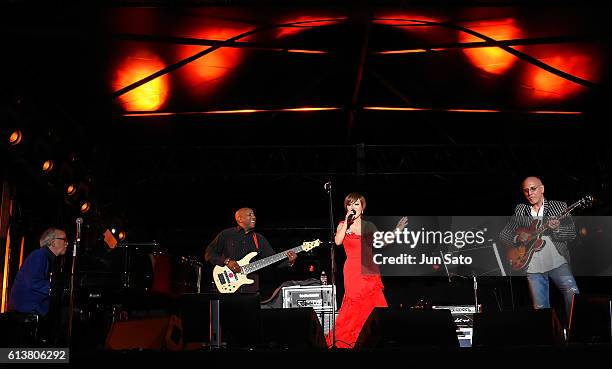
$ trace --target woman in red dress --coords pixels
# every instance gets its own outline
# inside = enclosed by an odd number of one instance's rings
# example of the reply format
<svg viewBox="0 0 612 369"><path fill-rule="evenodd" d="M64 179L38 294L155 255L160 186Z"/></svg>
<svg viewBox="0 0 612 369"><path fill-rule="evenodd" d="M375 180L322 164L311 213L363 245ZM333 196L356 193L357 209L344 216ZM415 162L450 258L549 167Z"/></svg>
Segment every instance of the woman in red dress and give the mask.
<svg viewBox="0 0 612 369"><path fill-rule="evenodd" d="M351 193L345 197L344 205L346 211L345 220L340 222L337 228L335 239L336 246L343 245L347 256L344 266L344 284L345 292L336 321L336 348L349 348L353 347L364 324L374 307L387 307L387 303L383 292L384 288L378 270L369 257L369 262L364 265L366 274L362 272L362 237L364 241L364 255L371 255L371 237L376 228L374 223L361 219L366 206L366 199L360 193ZM403 216L397 224L397 228L402 229L406 226L407 218ZM331 331L327 339L329 347L333 344ZM362 230L366 234L362 236Z"/></svg>

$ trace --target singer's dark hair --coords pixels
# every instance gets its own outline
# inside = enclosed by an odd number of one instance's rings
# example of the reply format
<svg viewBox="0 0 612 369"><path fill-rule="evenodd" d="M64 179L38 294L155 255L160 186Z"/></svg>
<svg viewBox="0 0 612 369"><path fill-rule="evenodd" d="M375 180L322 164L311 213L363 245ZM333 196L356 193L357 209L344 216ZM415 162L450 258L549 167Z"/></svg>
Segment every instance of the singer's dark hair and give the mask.
<svg viewBox="0 0 612 369"><path fill-rule="evenodd" d="M366 202L365 198L362 194L354 192L353 193L349 193L345 198L344 203L345 210L347 209L349 205L350 205L358 200L361 202L362 207L365 211L366 206Z"/></svg>

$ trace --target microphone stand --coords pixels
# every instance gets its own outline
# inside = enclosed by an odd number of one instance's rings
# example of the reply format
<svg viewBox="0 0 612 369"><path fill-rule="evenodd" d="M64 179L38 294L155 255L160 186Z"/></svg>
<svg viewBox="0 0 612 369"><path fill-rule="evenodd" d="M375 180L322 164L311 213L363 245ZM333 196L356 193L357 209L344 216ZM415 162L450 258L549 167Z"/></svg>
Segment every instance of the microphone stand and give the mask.
<svg viewBox="0 0 612 369"><path fill-rule="evenodd" d="M478 289L477 280L477 276L474 274L472 274L473 283L474 297L474 303L475 311L478 312L480 311L478 303L478 295L477 293ZM455 276L460 277L465 279L469 279L469 277L464 276L449 272L448 268L443 255L442 251L440 251L441 259L445 269L449 283L453 283L452 282L451 276Z"/></svg>
<svg viewBox="0 0 612 369"><path fill-rule="evenodd" d="M77 259L77 251L80 245L81 231L82 218L77 218L76 222L77 226L75 241L73 245L72 262L71 268L70 283L70 290L68 326L68 347L72 346L73 321L74 317L75 291L75 279Z"/></svg>
<svg viewBox="0 0 612 369"><path fill-rule="evenodd" d="M331 248L330 252L331 266L331 279L332 291L331 295L332 301L332 311L330 323L332 332L332 348L336 348L336 328L335 324L336 304L336 274L335 251L335 231L334 233L335 227L333 212L332 182L328 181L324 186L325 190L327 191L328 197L328 207L330 227L330 240Z"/></svg>

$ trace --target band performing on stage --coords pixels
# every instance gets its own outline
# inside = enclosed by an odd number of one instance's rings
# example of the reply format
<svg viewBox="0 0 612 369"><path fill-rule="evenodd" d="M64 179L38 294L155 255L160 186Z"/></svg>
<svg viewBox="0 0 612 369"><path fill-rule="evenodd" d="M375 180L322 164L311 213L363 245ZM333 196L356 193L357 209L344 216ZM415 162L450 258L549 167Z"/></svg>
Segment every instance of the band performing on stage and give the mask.
<svg viewBox="0 0 612 369"><path fill-rule="evenodd" d="M612 100L608 8L589 1L539 0L363 0L85 1L50 1L12 0L1 6L0 27L6 57L0 59L0 322L0 364L33 362L148 366L179 365L184 359L215 367L269 363L275 366L329 366L328 357L341 361L341 368L398 364L414 368L417 357L438 368L445 359L487 364L535 362L597 352L612 354L612 160L607 107ZM377 362L368 363L366 353L376 353ZM493 354L494 360L482 360L482 353Z"/></svg>
<svg viewBox="0 0 612 369"><path fill-rule="evenodd" d="M265 339L257 326L261 324L261 313L272 307L270 300L282 300L278 308L312 308L325 340L314 345L319 349L357 349L371 347L378 334L372 326L381 313L397 311L384 297L393 293L383 282L386 265L376 260L399 260L389 256L377 257L409 240L406 236L410 234L416 251L416 239L425 244L430 241L418 217L400 216L391 231L379 231L379 226L365 216L366 197L353 191L344 198L342 220L338 222L331 243L316 239L277 253L266 237L255 230L257 217L253 208L241 208L235 211L235 225L218 233L203 251L201 258L171 255L154 243L116 243L106 257L94 257L107 264L104 271L91 269L91 255L80 253L84 260L76 264L77 238L72 246L73 255L72 266L86 264L80 274L67 269L63 256L70 250L67 232L57 228L47 228L40 237L40 247L27 256L11 287L8 312L20 333L16 336L35 345L68 344L76 333L72 330L74 318L86 325L106 314L106 328L93 344L117 347L112 335L119 325L128 323L135 310L149 310L153 306L181 321L185 333L198 330L190 347L233 347L262 345ZM570 206L564 202L546 199L544 182L538 177L526 177L520 185L525 201L517 205L513 217L507 218L498 234L505 250L497 271L499 276L506 276L505 270L527 279L532 308L549 310L568 339L579 289L572 273L569 244L578 236L571 212L592 206L594 199L590 194ZM272 265L293 274L299 253L308 253L325 246L343 248L346 254L343 270L343 296L340 301L337 296L335 267L327 270L333 282L328 286L327 278L298 280L276 292L263 304L258 271ZM423 253L421 263L408 257L408 264L431 264L430 277L435 277L438 269L443 268L450 283L453 276L474 278L474 304L453 304L450 298L431 295L431 301L420 299L414 305L401 308L410 312L434 311L438 313L446 311L461 347L472 347L476 317L492 307L478 303L476 274L457 274L448 255L432 256ZM552 306L549 290L550 279L563 295L563 306ZM242 317L241 329L254 330L247 340L243 340L232 322L240 319L225 316L237 313ZM186 309L182 304L194 304L210 309L206 318L193 319L193 309ZM310 265L309 276L326 275L326 268ZM474 233L476 244L484 244L484 229ZM188 335L180 338L178 347L189 347ZM406 268L404 279L419 279L419 274L411 275ZM473 255L465 266L478 263L478 255ZM312 332L294 330L292 334L307 336ZM468 249L463 242L455 252ZM76 222L79 230L83 221L80 217ZM457 245L459 240L455 238L450 244ZM153 304L153 297L162 299ZM443 299L446 305L435 304ZM110 242L106 233L104 243ZM160 343L159 348L170 346ZM74 309L76 296L78 309Z"/></svg>

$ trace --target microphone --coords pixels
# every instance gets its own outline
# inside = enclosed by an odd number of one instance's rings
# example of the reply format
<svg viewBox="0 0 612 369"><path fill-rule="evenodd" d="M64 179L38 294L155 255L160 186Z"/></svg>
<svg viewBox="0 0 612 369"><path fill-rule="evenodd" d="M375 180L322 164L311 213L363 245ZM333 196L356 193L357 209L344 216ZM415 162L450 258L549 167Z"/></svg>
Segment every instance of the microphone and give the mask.
<svg viewBox="0 0 612 369"><path fill-rule="evenodd" d="M324 184L324 188L326 191L330 191L330 190L332 186L331 181L329 181Z"/></svg>
<svg viewBox="0 0 612 369"><path fill-rule="evenodd" d="M348 219L347 220L349 224L353 219L356 214L356 211L353 209L349 215Z"/></svg>
<svg viewBox="0 0 612 369"><path fill-rule="evenodd" d="M77 226L76 233L76 238L77 242L80 242L81 236L81 226L83 222L83 218L80 217L76 219L76 228Z"/></svg>

